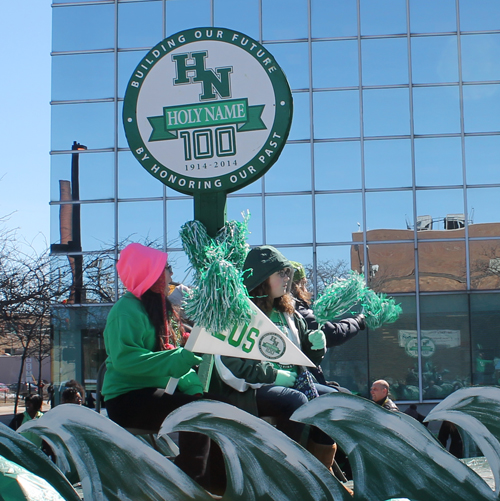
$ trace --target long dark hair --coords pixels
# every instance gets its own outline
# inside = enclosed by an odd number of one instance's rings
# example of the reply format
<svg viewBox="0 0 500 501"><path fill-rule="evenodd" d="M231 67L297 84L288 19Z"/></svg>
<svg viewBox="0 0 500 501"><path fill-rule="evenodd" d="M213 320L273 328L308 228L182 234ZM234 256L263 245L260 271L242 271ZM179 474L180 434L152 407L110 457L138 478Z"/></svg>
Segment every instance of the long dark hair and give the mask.
<svg viewBox="0 0 500 501"><path fill-rule="evenodd" d="M304 282L302 282L303 278L302 280L295 282L295 280L292 284L291 292L294 297L302 301L308 305L310 304L312 295L306 288Z"/></svg>
<svg viewBox="0 0 500 501"><path fill-rule="evenodd" d="M183 337L185 333L179 314L175 310L172 304L166 296L165 298L166 316L165 314L166 321L164 320L163 311L163 303L161 294L148 289L141 297L141 301L145 308L149 318L155 330L156 338L155 351L163 351L168 348L167 345L169 335L175 339L177 345L181 345Z"/></svg>
<svg viewBox="0 0 500 501"><path fill-rule="evenodd" d="M288 293L278 298L271 300L269 296L271 289L269 283L269 276L266 280L250 292L251 300L265 313L269 313L274 308L283 313L293 314L294 310L294 302L292 296Z"/></svg>

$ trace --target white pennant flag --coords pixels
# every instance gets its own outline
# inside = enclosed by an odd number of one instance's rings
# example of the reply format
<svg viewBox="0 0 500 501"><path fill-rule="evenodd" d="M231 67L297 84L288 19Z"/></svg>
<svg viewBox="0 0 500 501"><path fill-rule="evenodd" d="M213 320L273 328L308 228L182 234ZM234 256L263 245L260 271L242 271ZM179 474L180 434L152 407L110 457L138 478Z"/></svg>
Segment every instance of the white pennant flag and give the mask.
<svg viewBox="0 0 500 501"><path fill-rule="evenodd" d="M253 312L250 324L236 325L222 333L211 333L199 326L195 325L192 330L185 346L187 350L197 353L202 353L275 362L286 365L315 366L305 354L253 303L249 301Z"/></svg>

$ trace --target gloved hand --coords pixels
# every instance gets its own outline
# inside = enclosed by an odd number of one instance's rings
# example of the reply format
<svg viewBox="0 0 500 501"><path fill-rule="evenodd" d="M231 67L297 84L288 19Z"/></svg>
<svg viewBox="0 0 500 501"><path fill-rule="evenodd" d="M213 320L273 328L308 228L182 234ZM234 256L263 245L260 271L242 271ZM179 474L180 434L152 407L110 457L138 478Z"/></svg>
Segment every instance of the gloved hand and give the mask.
<svg viewBox="0 0 500 501"><path fill-rule="evenodd" d="M180 378L177 387L182 393L189 395L194 395L203 394L203 386L197 374L192 368L189 372Z"/></svg>
<svg viewBox="0 0 500 501"><path fill-rule="evenodd" d="M183 348L178 348L175 350L171 350L171 353L169 357L169 370L168 375L172 377L179 378L183 376L190 371L192 367L200 364L203 360L202 358L187 350Z"/></svg>
<svg viewBox="0 0 500 501"><path fill-rule="evenodd" d="M326 345L326 339L324 334L322 330L318 330L311 332L308 336L309 341L310 341L312 346L312 350L318 350L325 349Z"/></svg>
<svg viewBox="0 0 500 501"><path fill-rule="evenodd" d="M295 373L283 370L278 370L277 372L276 379L274 384L277 386L282 386L290 388L294 385L296 378L297 377Z"/></svg>
<svg viewBox="0 0 500 501"><path fill-rule="evenodd" d="M360 330L364 330L366 327L365 315L363 314L358 314L354 319L358 324Z"/></svg>

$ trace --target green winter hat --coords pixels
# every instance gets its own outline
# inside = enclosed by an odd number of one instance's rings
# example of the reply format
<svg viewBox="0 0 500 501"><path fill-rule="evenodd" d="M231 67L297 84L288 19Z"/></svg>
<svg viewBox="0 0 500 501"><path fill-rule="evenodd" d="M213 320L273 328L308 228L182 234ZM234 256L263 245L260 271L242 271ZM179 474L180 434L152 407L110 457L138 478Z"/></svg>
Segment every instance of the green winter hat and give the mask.
<svg viewBox="0 0 500 501"><path fill-rule="evenodd" d="M245 260L243 268L244 272L244 284L249 292L250 292L263 282L274 273L288 267L291 268L292 264L286 259L282 253L272 246L265 245L251 249Z"/></svg>
<svg viewBox="0 0 500 501"><path fill-rule="evenodd" d="M304 278L306 278L306 275L304 267L301 263L293 261L290 261L290 262L292 266L295 270L293 278L293 282L297 282Z"/></svg>

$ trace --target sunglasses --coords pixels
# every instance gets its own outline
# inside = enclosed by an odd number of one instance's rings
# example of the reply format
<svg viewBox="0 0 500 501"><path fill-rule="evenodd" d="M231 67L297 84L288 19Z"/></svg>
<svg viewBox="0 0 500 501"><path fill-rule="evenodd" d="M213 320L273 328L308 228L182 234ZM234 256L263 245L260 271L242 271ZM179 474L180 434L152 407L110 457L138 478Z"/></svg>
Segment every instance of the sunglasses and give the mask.
<svg viewBox="0 0 500 501"><path fill-rule="evenodd" d="M280 270L277 272L280 277L282 278L289 277L290 279L291 275L291 269L289 268L285 268L281 270Z"/></svg>
<svg viewBox="0 0 500 501"><path fill-rule="evenodd" d="M165 269L170 273L174 272L173 271L172 267L171 265L167 265Z"/></svg>

